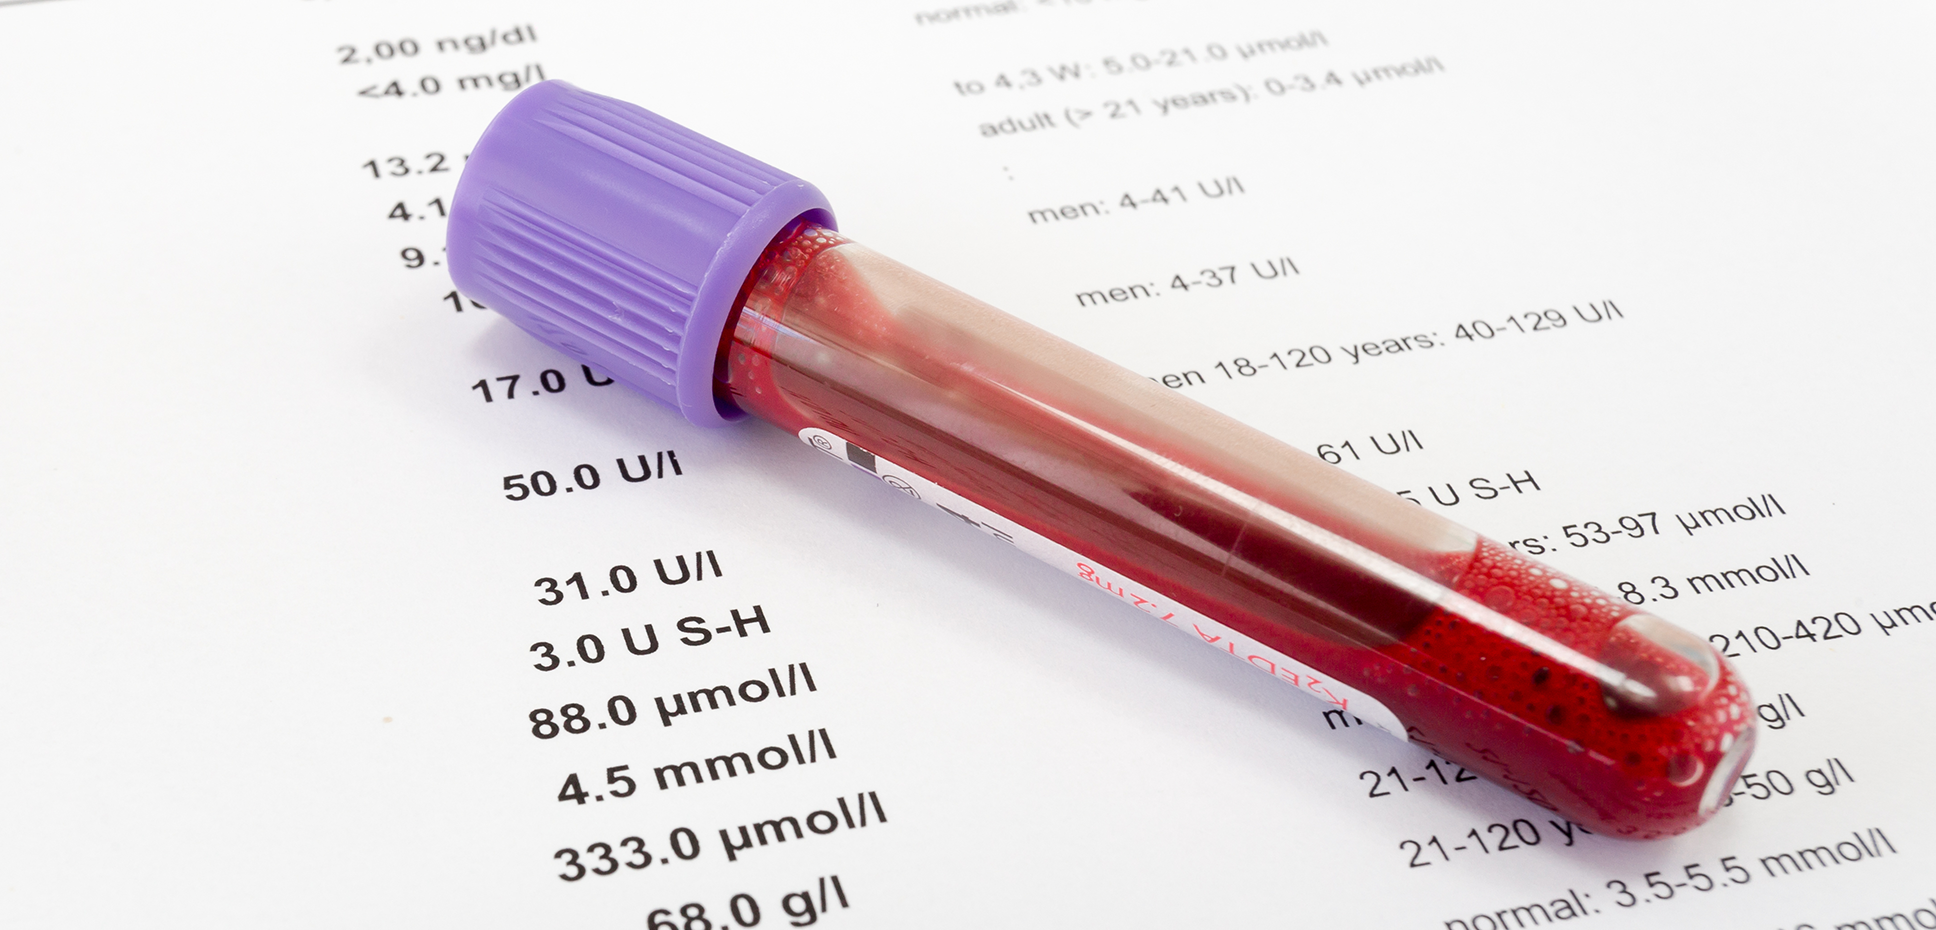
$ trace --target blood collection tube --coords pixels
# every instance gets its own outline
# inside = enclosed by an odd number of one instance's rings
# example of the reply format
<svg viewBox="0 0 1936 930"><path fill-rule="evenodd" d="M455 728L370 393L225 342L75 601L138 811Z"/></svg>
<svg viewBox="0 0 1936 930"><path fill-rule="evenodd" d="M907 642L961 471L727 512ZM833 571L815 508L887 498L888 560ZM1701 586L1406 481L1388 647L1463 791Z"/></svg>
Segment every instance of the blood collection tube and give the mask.
<svg viewBox="0 0 1936 930"><path fill-rule="evenodd" d="M1384 728L1601 834L1642 839L1679 834L1711 817L1726 799L1754 744L1754 717L1745 684L1707 641L840 236L827 201L813 186L635 106L551 80L512 99L473 148L453 199L447 253L457 287L563 352L679 409L693 423L715 427L751 414L837 458L1324 702L1327 708Z"/></svg>

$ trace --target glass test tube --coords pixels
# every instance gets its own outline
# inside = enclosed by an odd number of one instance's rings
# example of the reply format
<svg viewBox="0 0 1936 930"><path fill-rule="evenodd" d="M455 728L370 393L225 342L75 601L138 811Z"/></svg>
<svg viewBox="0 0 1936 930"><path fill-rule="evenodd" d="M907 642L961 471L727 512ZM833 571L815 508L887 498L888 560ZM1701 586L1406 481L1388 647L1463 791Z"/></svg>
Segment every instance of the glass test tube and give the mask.
<svg viewBox="0 0 1936 930"><path fill-rule="evenodd" d="M766 420L902 491L1060 567L1105 592L1324 701L1328 708L1382 726L1581 824L1607 835L1651 839L1691 829L1718 811L1752 750L1755 723L1746 687L1706 641L915 271L837 234L824 211L809 210L785 223L743 275L710 351L708 388L723 420L745 413ZM508 294L502 281L486 288L523 326L582 358L605 359L587 347L619 302L608 294L535 310L524 304L572 295L557 285ZM706 352L705 334L680 353ZM453 267L460 265L453 208Z"/></svg>

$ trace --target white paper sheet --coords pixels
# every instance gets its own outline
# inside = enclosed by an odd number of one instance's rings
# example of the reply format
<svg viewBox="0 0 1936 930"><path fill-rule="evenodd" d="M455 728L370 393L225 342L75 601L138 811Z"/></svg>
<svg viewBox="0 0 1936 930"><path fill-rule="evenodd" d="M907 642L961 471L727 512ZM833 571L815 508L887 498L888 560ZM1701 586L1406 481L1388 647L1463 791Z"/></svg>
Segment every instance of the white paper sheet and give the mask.
<svg viewBox="0 0 1936 930"><path fill-rule="evenodd" d="M57 0L0 10L0 630L4 630L0 922L11 927L183 926L1014 927L1936 927L1936 821L1927 802L1936 598L1930 574L1932 376L1931 14L1919 8L1195 3L1172 0L849 4L389 3L343 0L176 4ZM1769 721L1741 795L1708 827L1644 845L1587 836L1483 781L1442 784L1421 749L1322 714L1324 706L755 424L710 432L587 374L486 311L448 298L441 216L468 147L514 87L545 76L635 101L820 184L853 237L1494 536L1546 550L1548 560L1729 645ZM653 699L792 674L788 696L663 719ZM826 829L727 854L722 840L788 815ZM540 470L573 490L507 501L503 478ZM534 739L534 707L562 724L567 703L584 706L587 732Z"/></svg>

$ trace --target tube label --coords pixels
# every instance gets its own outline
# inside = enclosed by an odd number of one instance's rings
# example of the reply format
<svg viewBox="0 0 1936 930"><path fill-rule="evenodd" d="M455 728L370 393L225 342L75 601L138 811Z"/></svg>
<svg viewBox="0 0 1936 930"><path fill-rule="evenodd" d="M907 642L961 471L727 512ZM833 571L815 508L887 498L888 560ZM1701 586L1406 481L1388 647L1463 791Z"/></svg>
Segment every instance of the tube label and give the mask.
<svg viewBox="0 0 1936 930"><path fill-rule="evenodd" d="M1390 710L1375 699L1159 593L1148 590L1113 569L1024 528L1005 517L906 468L879 457L833 433L810 427L799 432L801 440L915 499L935 507L1087 583L1133 607L1243 661L1339 710L1406 740L1406 728Z"/></svg>

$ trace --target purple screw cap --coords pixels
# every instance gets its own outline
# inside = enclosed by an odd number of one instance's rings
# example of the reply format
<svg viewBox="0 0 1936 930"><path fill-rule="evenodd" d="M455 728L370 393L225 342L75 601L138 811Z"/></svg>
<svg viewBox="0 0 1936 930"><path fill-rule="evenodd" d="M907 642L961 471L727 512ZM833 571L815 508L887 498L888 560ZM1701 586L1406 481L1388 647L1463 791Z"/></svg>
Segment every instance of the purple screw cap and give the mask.
<svg viewBox="0 0 1936 930"><path fill-rule="evenodd" d="M450 207L447 248L450 271L459 290L508 318L544 342L681 411L695 425L720 426L742 414L714 398L714 370L720 340L741 287L761 253L786 224L803 215L831 228L834 224L830 204L814 186L636 106L555 80L533 85L516 96L490 124L467 160Z"/></svg>

